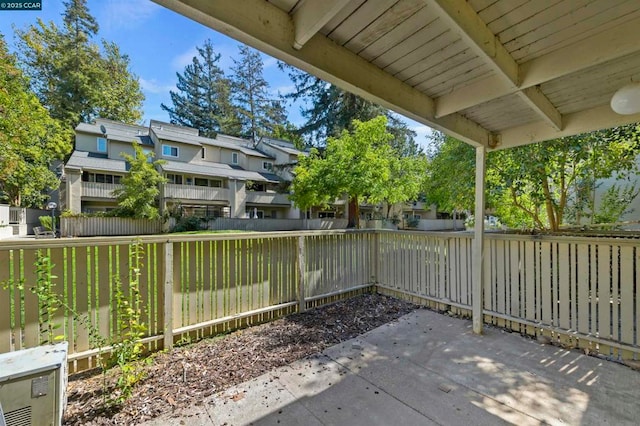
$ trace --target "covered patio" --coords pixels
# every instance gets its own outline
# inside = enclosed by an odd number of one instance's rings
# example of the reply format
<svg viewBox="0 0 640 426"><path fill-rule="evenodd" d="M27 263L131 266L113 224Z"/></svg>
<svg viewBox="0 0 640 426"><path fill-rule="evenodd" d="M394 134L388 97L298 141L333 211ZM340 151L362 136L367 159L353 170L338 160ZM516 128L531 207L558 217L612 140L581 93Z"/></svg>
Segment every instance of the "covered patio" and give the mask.
<svg viewBox="0 0 640 426"><path fill-rule="evenodd" d="M522 337L497 328L488 328L482 337L473 334L469 322L422 309L406 315L399 320L326 350L318 355L278 369L209 398L185 411L155 419L150 425L182 424L203 425L479 425L517 424L522 426L543 424L556 425L633 425L640 415L638 375L624 366Z"/></svg>
<svg viewBox="0 0 640 426"><path fill-rule="evenodd" d="M640 2L625 0L569 0L553 1L493 0L245 0L240 3L232 0L153 0L162 5L338 86L466 142L476 147L476 178L475 217L485 217L484 190L486 152L640 121L640 110L633 109L624 115L614 112L609 103L619 89L640 80ZM476 221L472 265L472 307L474 332L482 333L483 290L484 221ZM637 284L632 276L623 278Z"/></svg>

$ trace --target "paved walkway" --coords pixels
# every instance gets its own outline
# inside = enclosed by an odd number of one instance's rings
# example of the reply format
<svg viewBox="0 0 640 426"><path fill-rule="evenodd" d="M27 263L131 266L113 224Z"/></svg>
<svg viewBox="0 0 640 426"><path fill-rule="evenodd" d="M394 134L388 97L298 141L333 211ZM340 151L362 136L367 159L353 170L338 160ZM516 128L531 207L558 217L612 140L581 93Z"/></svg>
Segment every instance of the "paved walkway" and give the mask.
<svg viewBox="0 0 640 426"><path fill-rule="evenodd" d="M565 425L640 425L640 373L624 366L585 355L578 351L568 351L490 327L483 336L472 335L470 321L453 318L426 310L418 310L355 339L330 348L323 353L279 369L214 396L186 411L158 419L148 424L203 425L393 425L483 425L516 424L520 426L544 424Z"/></svg>

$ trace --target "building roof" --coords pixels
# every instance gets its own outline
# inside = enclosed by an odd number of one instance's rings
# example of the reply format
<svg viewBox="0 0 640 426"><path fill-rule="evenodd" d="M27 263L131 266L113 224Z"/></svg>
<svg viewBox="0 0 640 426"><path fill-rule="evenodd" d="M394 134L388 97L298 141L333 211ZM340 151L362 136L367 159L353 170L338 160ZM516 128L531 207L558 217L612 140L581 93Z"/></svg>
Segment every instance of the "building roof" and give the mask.
<svg viewBox="0 0 640 426"><path fill-rule="evenodd" d="M74 151L65 165L65 168L77 168L87 170L91 170L109 172L127 173L128 172L125 160L108 159L103 155L82 151Z"/></svg>
<svg viewBox="0 0 640 426"><path fill-rule="evenodd" d="M276 175L271 173L261 173L242 169L236 166L232 167L228 165L220 163L190 163L171 161L167 161L161 167L166 172L171 172L191 174L241 180L247 180L276 183L281 181L282 179Z"/></svg>
<svg viewBox="0 0 640 426"><path fill-rule="evenodd" d="M134 141L142 145L153 146L153 142L148 135L148 129L135 125L128 125L121 123L112 122L109 120L98 119L95 123L81 123L75 128L76 132L89 133L98 136L102 136L106 135L102 131L101 126L105 127L107 139L122 142L133 143Z"/></svg>

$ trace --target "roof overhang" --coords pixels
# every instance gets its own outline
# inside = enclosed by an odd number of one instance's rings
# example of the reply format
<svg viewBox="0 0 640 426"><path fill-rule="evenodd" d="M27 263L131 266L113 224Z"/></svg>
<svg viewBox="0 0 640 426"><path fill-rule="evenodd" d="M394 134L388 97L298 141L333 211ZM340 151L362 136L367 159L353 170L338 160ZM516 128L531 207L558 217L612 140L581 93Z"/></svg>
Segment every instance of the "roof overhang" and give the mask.
<svg viewBox="0 0 640 426"><path fill-rule="evenodd" d="M511 0L327 0L319 1L285 0L153 0L179 13L356 94L378 103L410 118L477 146L505 148L640 121L640 114L623 116L610 111L609 102L614 92L629 81L640 79L640 2L613 0L541 2L515 2Z"/></svg>

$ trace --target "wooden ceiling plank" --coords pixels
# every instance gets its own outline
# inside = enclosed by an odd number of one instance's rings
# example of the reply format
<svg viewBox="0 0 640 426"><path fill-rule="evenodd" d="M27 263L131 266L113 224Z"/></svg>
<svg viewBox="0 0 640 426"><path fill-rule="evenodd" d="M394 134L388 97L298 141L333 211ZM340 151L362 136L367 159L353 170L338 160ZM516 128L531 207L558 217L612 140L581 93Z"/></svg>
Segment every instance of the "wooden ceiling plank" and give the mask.
<svg viewBox="0 0 640 426"><path fill-rule="evenodd" d="M371 61L374 64L383 69L402 59L408 62L403 68L413 63L411 58L405 58L414 55L420 57L424 57L432 53L428 46L430 42L444 33L449 32L439 19L437 19L399 43L389 50Z"/></svg>
<svg viewBox="0 0 640 426"><path fill-rule="evenodd" d="M370 61L395 48L399 40L404 40L431 24L435 18L432 18L427 15L425 7L407 19L404 24L396 27L388 33L358 52L360 56Z"/></svg>
<svg viewBox="0 0 640 426"><path fill-rule="evenodd" d="M480 57L499 74L515 87L519 86L519 74L518 65L505 48L477 14L465 0L426 0L431 7L437 12L439 17L465 41L476 55Z"/></svg>
<svg viewBox="0 0 640 426"><path fill-rule="evenodd" d="M635 18L616 27L589 37L575 44L556 50L530 61L520 65L521 83L521 88L532 87L585 69L597 65L640 51L637 35L640 27L640 18ZM472 106L481 104L517 91L518 90L506 84L497 76L492 76L487 79L448 94L437 99L437 117L464 110Z"/></svg>
<svg viewBox="0 0 640 426"><path fill-rule="evenodd" d="M405 0L397 3L374 21L345 44L346 48L357 53L395 28L401 23L408 25L407 20L411 17L417 15L417 12L425 8L425 3L421 0Z"/></svg>
<svg viewBox="0 0 640 426"><path fill-rule="evenodd" d="M317 32L300 50L293 49L293 42L295 29L292 20L288 14L275 6L263 0L242 0L243 7L239 8L235 0L224 1L192 0L154 0L155 2L246 44L251 46L340 87L395 111L421 123L442 131L475 146L489 146L489 141L493 144L495 135L460 114L453 114L439 119L435 119L435 107L433 99L408 85L401 82L377 67Z"/></svg>
<svg viewBox="0 0 640 426"><path fill-rule="evenodd" d="M349 0L323 0L322 2L314 1L306 1L300 7L295 10L292 17L295 29L295 32L293 45L295 49L301 49L308 40L314 35L349 3Z"/></svg>
<svg viewBox="0 0 640 426"><path fill-rule="evenodd" d="M460 36L468 43L470 48L489 66L510 85L516 88L520 85L518 65L504 46L465 0L429 0L439 13L439 18L448 23L451 27L456 29ZM519 95L538 113L549 123L560 128L562 121L560 114L540 90L524 90ZM420 89L424 83L415 87Z"/></svg>
<svg viewBox="0 0 640 426"><path fill-rule="evenodd" d="M355 36L368 26L369 24L382 15L394 5L397 0L378 0L374 1L367 1L363 4L329 34L328 37L337 43L343 45L350 41ZM313 0L312 3L323 3L324 1Z"/></svg>
<svg viewBox="0 0 640 426"><path fill-rule="evenodd" d="M496 148L500 149L513 147L552 139L607 128L640 122L640 114L630 115L623 115L617 114L611 110L609 103L591 109L569 114L563 115L563 129L558 131L544 121L540 121L526 124L506 129L501 132L501 144Z"/></svg>
<svg viewBox="0 0 640 426"><path fill-rule="evenodd" d="M322 28L320 32L325 35L329 34L334 30L341 24L359 8L367 0L352 0L338 13Z"/></svg>

